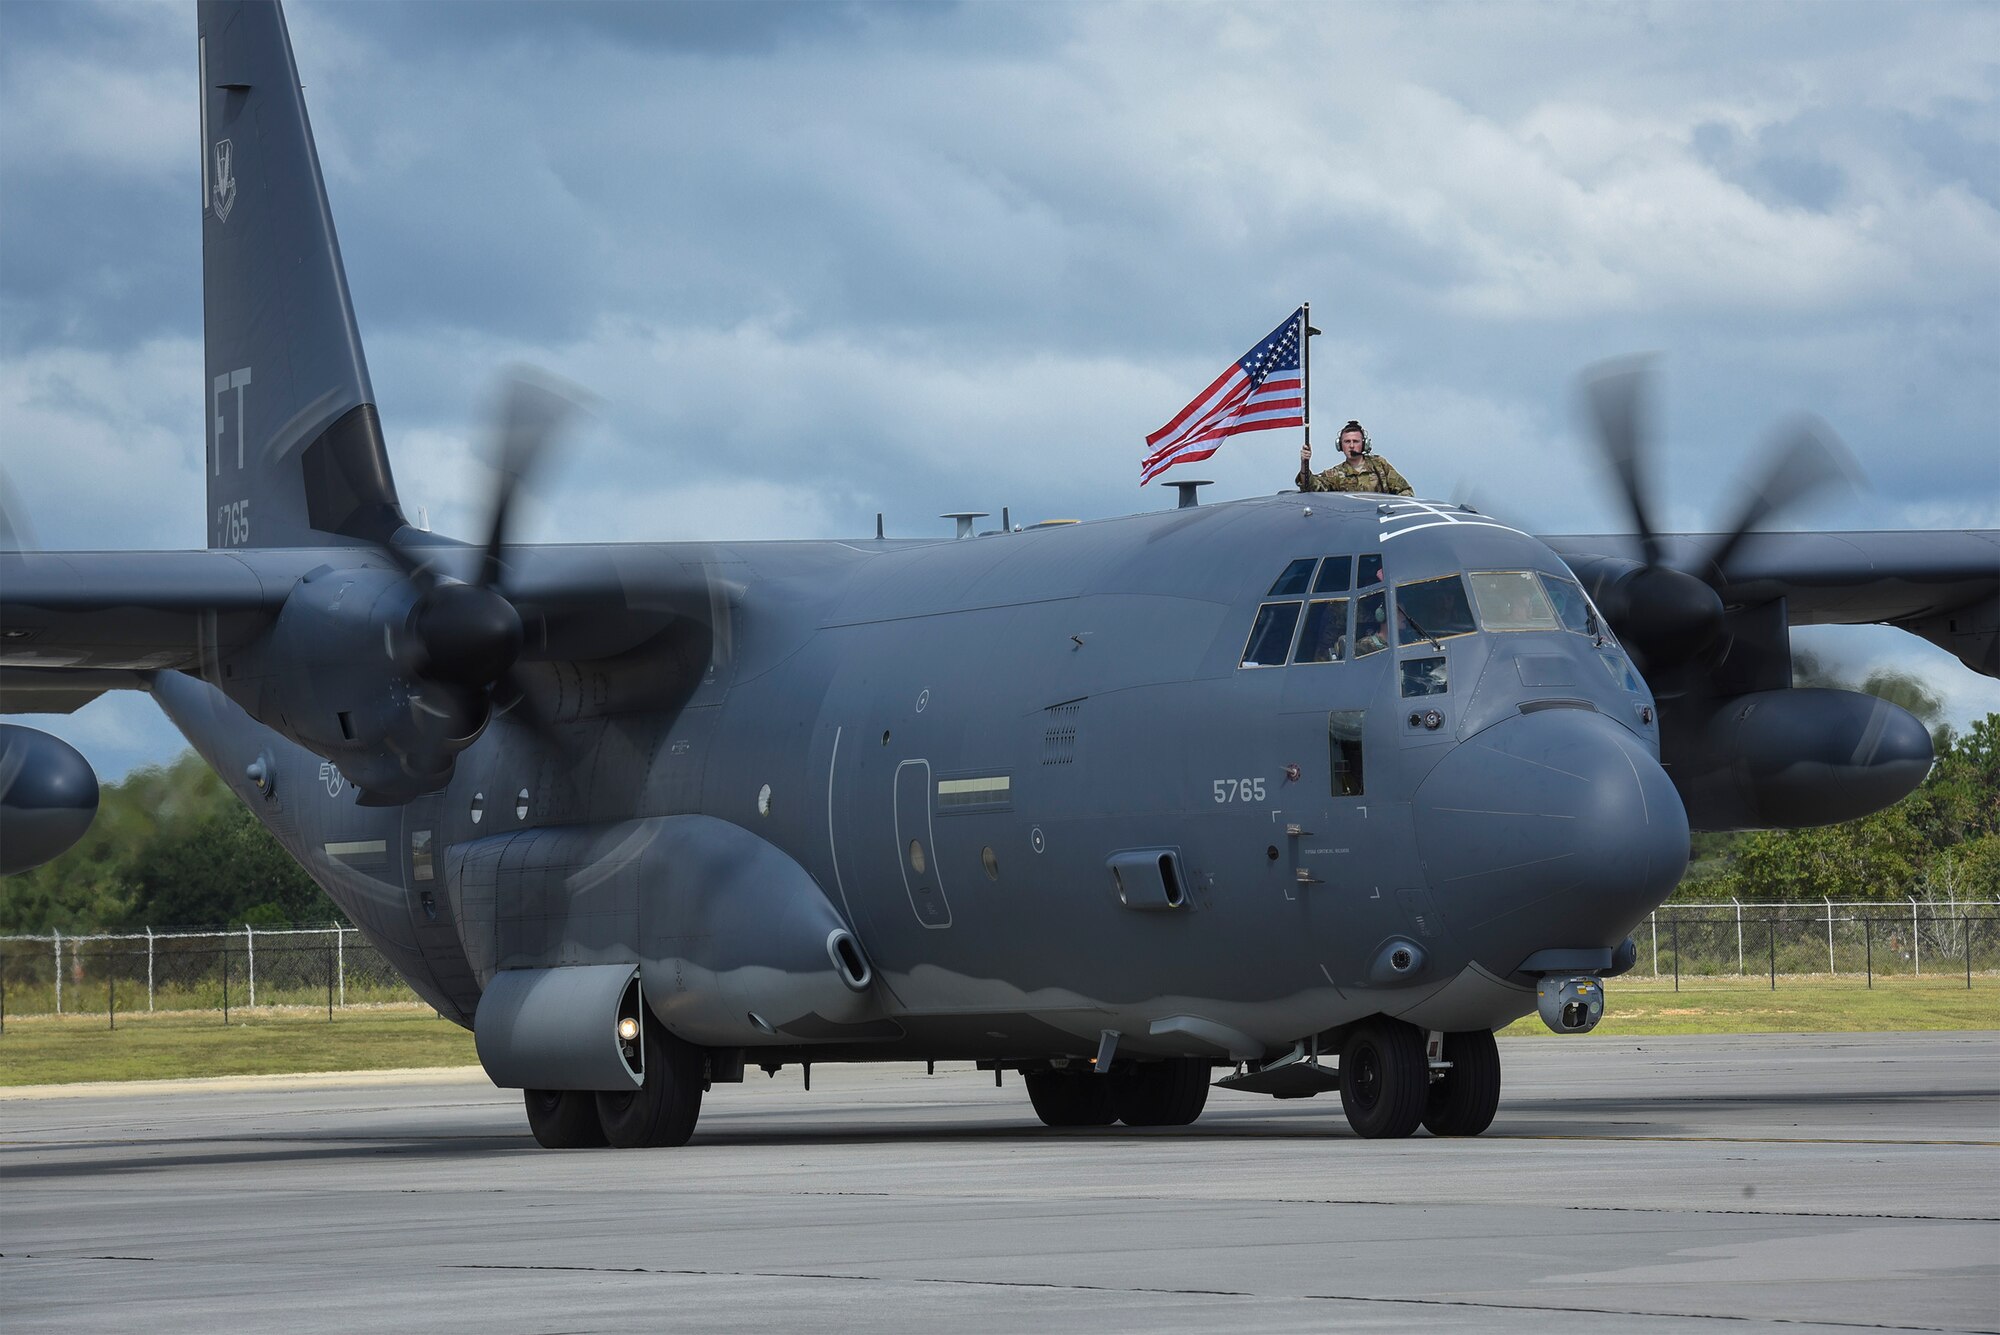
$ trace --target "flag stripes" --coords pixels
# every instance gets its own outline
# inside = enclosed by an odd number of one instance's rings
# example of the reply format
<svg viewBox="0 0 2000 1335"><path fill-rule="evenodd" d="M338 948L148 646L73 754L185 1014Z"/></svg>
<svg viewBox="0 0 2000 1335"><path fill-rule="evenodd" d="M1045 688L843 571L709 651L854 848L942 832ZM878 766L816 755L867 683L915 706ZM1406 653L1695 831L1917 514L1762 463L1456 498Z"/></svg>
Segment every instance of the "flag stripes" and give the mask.
<svg viewBox="0 0 2000 1335"><path fill-rule="evenodd" d="M1231 435L1305 424L1302 355L1304 316L1303 306L1218 377L1162 427L1145 439L1150 451L1141 462L1142 486L1172 466L1210 458Z"/></svg>

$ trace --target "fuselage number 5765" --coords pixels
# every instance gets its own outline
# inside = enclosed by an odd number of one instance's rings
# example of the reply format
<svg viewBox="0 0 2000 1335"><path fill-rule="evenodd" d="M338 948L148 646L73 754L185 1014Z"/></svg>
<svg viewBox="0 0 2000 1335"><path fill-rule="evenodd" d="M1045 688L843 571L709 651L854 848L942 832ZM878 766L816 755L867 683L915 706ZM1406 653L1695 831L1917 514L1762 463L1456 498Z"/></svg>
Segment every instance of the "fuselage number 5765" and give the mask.
<svg viewBox="0 0 2000 1335"><path fill-rule="evenodd" d="M1266 798L1265 780L1261 777L1217 779L1213 781L1214 802L1221 804L1232 802L1263 802Z"/></svg>

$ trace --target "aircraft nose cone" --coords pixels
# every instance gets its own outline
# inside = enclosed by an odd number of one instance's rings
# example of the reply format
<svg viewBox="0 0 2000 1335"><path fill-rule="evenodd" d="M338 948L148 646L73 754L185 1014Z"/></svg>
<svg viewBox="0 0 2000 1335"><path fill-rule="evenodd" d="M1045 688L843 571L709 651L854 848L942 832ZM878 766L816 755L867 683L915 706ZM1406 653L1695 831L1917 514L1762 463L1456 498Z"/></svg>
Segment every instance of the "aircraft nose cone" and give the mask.
<svg viewBox="0 0 2000 1335"><path fill-rule="evenodd" d="M1415 794L1414 818L1429 886L1446 920L1488 966L1509 973L1527 955L1544 948L1615 946L1670 892L1686 868L1690 829L1682 802L1663 770L1634 735L1600 713L1556 708L1506 719L1462 742L1438 764Z"/></svg>

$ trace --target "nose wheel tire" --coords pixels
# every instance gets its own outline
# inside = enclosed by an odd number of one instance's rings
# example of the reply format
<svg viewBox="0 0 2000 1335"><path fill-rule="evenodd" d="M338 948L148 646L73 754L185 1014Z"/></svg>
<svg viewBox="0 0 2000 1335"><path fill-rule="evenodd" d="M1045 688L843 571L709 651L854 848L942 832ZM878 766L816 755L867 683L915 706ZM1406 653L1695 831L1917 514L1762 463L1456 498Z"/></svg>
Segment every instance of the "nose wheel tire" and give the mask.
<svg viewBox="0 0 2000 1335"><path fill-rule="evenodd" d="M595 1095L589 1091L528 1090L523 1091L529 1127L539 1145L551 1149L597 1148L605 1146L607 1141L598 1113Z"/></svg>
<svg viewBox="0 0 2000 1335"><path fill-rule="evenodd" d="M1408 1023L1379 1016L1361 1023L1350 1033L1342 1049L1339 1068L1340 1088L1343 1110L1354 1132L1364 1138L1399 1138L1411 1135L1424 1118L1428 1096L1428 1065L1420 1033Z"/></svg>
<svg viewBox="0 0 2000 1335"><path fill-rule="evenodd" d="M1453 1065L1430 1084L1423 1125L1435 1136L1475 1136L1488 1129L1496 1113L1501 1088L1501 1071L1497 1046L1491 1031L1447 1032L1441 1056Z"/></svg>
<svg viewBox="0 0 2000 1335"><path fill-rule="evenodd" d="M1036 1114L1045 1125L1052 1127L1105 1127L1117 1120L1110 1077L1088 1072L1052 1070L1024 1073L1024 1079Z"/></svg>
<svg viewBox="0 0 2000 1335"><path fill-rule="evenodd" d="M683 1146L690 1139L699 1114L704 1088L704 1058L700 1049L672 1035L649 1013L645 1018L645 1076L643 1084L633 1091L600 1092L594 1098L606 1141L617 1149Z"/></svg>
<svg viewBox="0 0 2000 1335"><path fill-rule="evenodd" d="M1139 1064L1128 1072L1117 1072L1108 1077L1118 1118L1128 1126L1182 1126L1192 1124L1203 1111L1209 1091L1210 1064L1200 1059L1178 1058Z"/></svg>

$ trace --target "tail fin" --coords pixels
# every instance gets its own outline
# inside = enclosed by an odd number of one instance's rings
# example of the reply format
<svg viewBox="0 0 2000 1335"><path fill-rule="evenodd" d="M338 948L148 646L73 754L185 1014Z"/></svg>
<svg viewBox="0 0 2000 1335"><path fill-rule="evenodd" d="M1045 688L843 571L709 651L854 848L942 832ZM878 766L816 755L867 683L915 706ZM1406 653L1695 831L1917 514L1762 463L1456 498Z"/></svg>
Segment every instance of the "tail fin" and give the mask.
<svg viewBox="0 0 2000 1335"><path fill-rule="evenodd" d="M210 546L303 546L383 541L403 524L285 21L276 0L199 0L198 13L201 108L208 482Z"/></svg>

